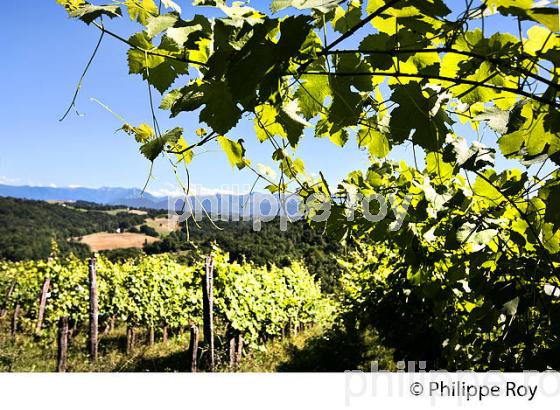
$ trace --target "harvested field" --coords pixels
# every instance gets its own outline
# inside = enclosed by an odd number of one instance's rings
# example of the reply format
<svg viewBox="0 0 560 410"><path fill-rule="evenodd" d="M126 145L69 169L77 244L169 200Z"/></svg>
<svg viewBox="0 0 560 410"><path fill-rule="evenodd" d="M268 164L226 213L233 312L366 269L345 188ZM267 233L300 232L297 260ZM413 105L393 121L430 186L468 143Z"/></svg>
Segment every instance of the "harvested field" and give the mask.
<svg viewBox="0 0 560 410"><path fill-rule="evenodd" d="M77 241L88 245L93 252L96 252L102 250L107 250L131 248L142 248L145 243L151 244L159 240L158 239L147 235L135 233L117 233L102 232L98 233L92 234L83 237Z"/></svg>
<svg viewBox="0 0 560 410"><path fill-rule="evenodd" d="M145 211L139 210L135 210L133 209L128 211L129 214L139 215L141 216L149 214Z"/></svg>
<svg viewBox="0 0 560 410"><path fill-rule="evenodd" d="M165 236L172 232L173 232L179 229L178 218L174 217L170 220L166 217L158 217L156 218L151 218L146 220L145 223L148 226L156 230L160 235Z"/></svg>

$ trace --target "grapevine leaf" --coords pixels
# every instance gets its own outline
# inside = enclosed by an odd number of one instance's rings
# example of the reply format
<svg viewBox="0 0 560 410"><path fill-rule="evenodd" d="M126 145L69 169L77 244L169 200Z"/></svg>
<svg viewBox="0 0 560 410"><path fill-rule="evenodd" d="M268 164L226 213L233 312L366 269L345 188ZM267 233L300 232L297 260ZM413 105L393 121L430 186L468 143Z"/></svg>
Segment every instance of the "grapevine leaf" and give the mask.
<svg viewBox="0 0 560 410"><path fill-rule="evenodd" d="M167 30L166 36L175 42L179 47L183 47L188 40L191 34L198 32L202 29L202 25L196 25L181 27L172 27Z"/></svg>
<svg viewBox="0 0 560 410"><path fill-rule="evenodd" d="M133 129L137 142L146 142L150 140L155 134L154 130L148 125L144 123Z"/></svg>
<svg viewBox="0 0 560 410"><path fill-rule="evenodd" d="M214 83L205 83L200 88L203 101L206 105L204 109L200 112L200 120L205 122L215 131L220 134L225 134L236 125L241 116L241 111L237 106L227 84L220 82Z"/></svg>
<svg viewBox="0 0 560 410"><path fill-rule="evenodd" d="M110 18L121 17L122 13L120 7L112 5L107 5L97 6L89 4L83 4L78 7L69 13L71 17L77 17L88 25L98 18L102 16L107 16Z"/></svg>
<svg viewBox="0 0 560 410"><path fill-rule="evenodd" d="M426 96L418 83L413 82L406 85L399 85L395 86L392 96L392 100L400 105L392 111L390 120L391 136L397 143L401 143L407 139L412 133L412 140L420 146L430 151L434 151L438 149L442 146L448 131L446 124L446 116L436 104L436 100ZM434 107L438 110L434 112Z"/></svg>
<svg viewBox="0 0 560 410"><path fill-rule="evenodd" d="M150 17L158 16L158 8L154 2L154 0L125 0L125 4L128 9L128 12L131 20L136 21L145 26L147 25Z"/></svg>
<svg viewBox="0 0 560 410"><path fill-rule="evenodd" d="M444 151L444 158L450 162L456 162L458 166L471 171L477 171L487 166L493 166L495 161L495 150L475 141L474 141L469 148L465 139L461 137L448 139L449 144L446 147Z"/></svg>
<svg viewBox="0 0 560 410"><path fill-rule="evenodd" d="M245 168L246 164L244 157L244 153L245 151L242 145L242 139L237 142L231 140L223 136L218 137L218 141L222 149L226 154L229 161L232 167L236 167L239 169Z"/></svg>
<svg viewBox="0 0 560 410"><path fill-rule="evenodd" d="M146 31L149 38L153 38L164 31L172 27L176 24L178 20L178 15L171 13L170 13L148 18L148 22L146 27Z"/></svg>
<svg viewBox="0 0 560 410"><path fill-rule="evenodd" d="M379 158L383 158L387 156L390 151L390 147L389 142L385 134L378 130L373 126L367 126L361 127L358 133L358 145L361 147L367 147L370 153L374 157Z"/></svg>
<svg viewBox="0 0 560 410"><path fill-rule="evenodd" d="M393 49L396 44L396 38L393 37L381 32L381 33L372 34L365 37L360 44L359 49L367 53L367 51L388 51ZM385 54L373 53L367 58L367 60L371 66L380 70L387 70L393 67L394 62L392 57L389 53Z"/></svg>
<svg viewBox="0 0 560 410"><path fill-rule="evenodd" d="M336 7L335 11L334 16L331 22L335 30L341 33L345 33L349 30L355 26L360 22L362 13L361 10L361 3L355 0L350 3L347 10L345 10L341 7Z"/></svg>
<svg viewBox="0 0 560 410"><path fill-rule="evenodd" d="M177 144L183 133L183 128L177 127L147 142L140 147L140 151L148 160L153 161L162 153L168 144L173 145Z"/></svg>
<svg viewBox="0 0 560 410"><path fill-rule="evenodd" d="M141 74L145 80L148 80L160 93L164 93L173 83L180 74L186 73L187 68L187 64L172 58L166 58L165 55L176 56L175 45L169 43L164 37L158 49L158 56L142 50L154 50L155 48L150 39L147 33L143 31L132 36L129 41L133 47L128 52L129 73L134 74Z"/></svg>
<svg viewBox="0 0 560 410"><path fill-rule="evenodd" d="M503 134L507 133L510 116L510 111L502 110L496 107L494 107L478 115L473 118L477 121L487 121L489 126L498 133Z"/></svg>
<svg viewBox="0 0 560 410"><path fill-rule="evenodd" d="M477 252L481 250L492 241L493 241L498 233L498 231L494 229L488 229L476 231L476 225L472 223L465 223L457 232L457 239L460 243L465 244L471 245L473 252Z"/></svg>
<svg viewBox="0 0 560 410"><path fill-rule="evenodd" d="M88 4L83 0L56 0L57 2L58 3L65 7L65 8L69 13L74 11L86 4Z"/></svg>
<svg viewBox="0 0 560 410"><path fill-rule="evenodd" d="M295 95L298 99L298 104L304 117L309 120L323 110L323 102L330 94L330 90L328 77L322 76L305 75L301 77L302 83L295 93Z"/></svg>

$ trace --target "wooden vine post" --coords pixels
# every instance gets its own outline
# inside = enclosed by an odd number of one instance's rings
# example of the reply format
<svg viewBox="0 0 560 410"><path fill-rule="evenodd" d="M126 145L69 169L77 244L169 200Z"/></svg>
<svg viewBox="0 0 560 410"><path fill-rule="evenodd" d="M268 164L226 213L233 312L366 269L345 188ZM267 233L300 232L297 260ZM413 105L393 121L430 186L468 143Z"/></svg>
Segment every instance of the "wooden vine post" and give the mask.
<svg viewBox="0 0 560 410"><path fill-rule="evenodd" d="M231 336L229 342L229 363L231 371L237 371L241 362L243 347L243 338L242 333L236 330L231 332Z"/></svg>
<svg viewBox="0 0 560 410"><path fill-rule="evenodd" d="M4 302L0 311L0 324L4 320L7 314L8 309L7 309L9 301L12 295L16 285L17 281L14 279L11 284L5 296Z"/></svg>
<svg viewBox="0 0 560 410"><path fill-rule="evenodd" d="M91 257L89 264L89 283L90 287L89 291L90 297L90 304L89 319L90 323L89 336L89 347L90 357L92 361L96 361L98 356L98 310L99 312L98 303L97 278L96 261L96 257Z"/></svg>
<svg viewBox="0 0 560 410"><path fill-rule="evenodd" d="M229 364L231 372L236 370L236 341L235 337L231 337L229 341Z"/></svg>
<svg viewBox="0 0 560 410"><path fill-rule="evenodd" d="M198 351L199 331L198 326L194 324L191 324L190 331L190 338L188 354L189 362L189 371L193 373L197 373L197 359Z"/></svg>
<svg viewBox="0 0 560 410"><path fill-rule="evenodd" d="M126 350L126 354L129 355L131 354L134 348L136 335L135 328L132 326L128 326L127 329L127 337Z"/></svg>
<svg viewBox="0 0 560 410"><path fill-rule="evenodd" d="M69 319L66 315L65 317L60 318L59 322L58 337L58 343L57 366L57 372L65 372L67 368L68 348L69 322Z"/></svg>
<svg viewBox="0 0 560 410"><path fill-rule="evenodd" d="M148 337L148 342L150 346L153 346L155 343L155 330L154 326L150 326L148 332L149 336Z"/></svg>
<svg viewBox="0 0 560 410"><path fill-rule="evenodd" d="M244 343L242 334L239 332L236 337L236 342L235 363L235 370L237 370L238 369L241 362L242 355L243 349L243 345Z"/></svg>
<svg viewBox="0 0 560 410"><path fill-rule="evenodd" d="M207 362L208 366L208 371L213 372L215 367L214 335L213 316L213 273L214 261L212 256L207 256L205 268L206 268L203 283L203 321L204 341L208 350L208 358Z"/></svg>
<svg viewBox="0 0 560 410"><path fill-rule="evenodd" d="M11 334L14 338L17 332L19 313L20 313L21 305L17 303L14 308L13 317L12 315Z"/></svg>
<svg viewBox="0 0 560 410"><path fill-rule="evenodd" d="M41 330L44 317L45 310L48 292L50 287L50 281L51 281L50 277L46 277L43 283L39 300L39 307L36 324L35 333L39 334Z"/></svg>

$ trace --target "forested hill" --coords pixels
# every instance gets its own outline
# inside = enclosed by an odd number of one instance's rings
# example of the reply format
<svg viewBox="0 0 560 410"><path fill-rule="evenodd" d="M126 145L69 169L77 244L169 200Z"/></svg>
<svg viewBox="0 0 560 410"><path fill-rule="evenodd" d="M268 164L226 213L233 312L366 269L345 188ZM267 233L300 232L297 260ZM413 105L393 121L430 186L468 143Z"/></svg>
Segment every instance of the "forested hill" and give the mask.
<svg viewBox="0 0 560 410"><path fill-rule="evenodd" d="M342 251L341 245L309 227L303 222L289 224L286 232L281 231L279 221L273 221L263 224L260 232L254 232L251 222L217 222L218 227L206 219L196 224L190 222L188 238L185 227L164 237L160 241L145 247L146 253L182 252L197 248L209 251L214 242L230 255L231 260L241 262L245 259L259 265L267 265L288 266L293 260L302 259L314 276L322 281L323 290L332 290L336 286L338 267L335 257ZM67 204L53 204L45 202L0 197L0 259L16 260L31 259L46 259L49 255L53 238L63 253L73 252L80 256L86 256L90 253L88 248L82 244L68 241L68 238L78 237L97 232L114 231L118 228L125 230L143 224L146 218L154 216L156 211L148 211L147 215L135 215L125 212L119 212L118 207L105 206L82 202ZM106 254L111 258L128 257L142 251L130 249L110 251Z"/></svg>
<svg viewBox="0 0 560 410"><path fill-rule="evenodd" d="M95 209L76 208L60 204L52 204L45 202L0 197L0 259L16 260L29 259L42 259L47 258L50 252L52 238L56 240L60 249L64 252L71 251L82 256L90 252L85 245L69 242L66 238L78 237L92 233L104 231L114 231L122 225L134 225L141 224L146 217L144 216L121 213L112 214Z"/></svg>
<svg viewBox="0 0 560 410"><path fill-rule="evenodd" d="M274 264L281 267L290 265L293 260L303 260L308 269L316 278L321 280L323 291L331 292L336 286L339 268L336 258L344 251L344 247L337 241L310 227L307 223L300 221L288 224L286 232L281 230L279 220L275 220L262 224L262 229L257 232L253 230L252 222L248 221L234 222L219 222L213 223L205 219L195 224L190 220L188 234L184 226L180 231L174 232L160 241L143 247L147 253L155 253L185 251L196 247L209 250L214 243L229 253L231 260L241 262L245 259L261 266Z"/></svg>

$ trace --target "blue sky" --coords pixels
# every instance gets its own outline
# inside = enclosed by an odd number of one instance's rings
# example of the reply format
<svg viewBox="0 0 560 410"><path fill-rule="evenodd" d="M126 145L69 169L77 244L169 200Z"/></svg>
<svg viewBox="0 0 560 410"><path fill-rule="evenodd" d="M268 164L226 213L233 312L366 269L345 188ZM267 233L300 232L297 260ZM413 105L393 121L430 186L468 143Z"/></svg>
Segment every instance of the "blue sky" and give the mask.
<svg viewBox="0 0 560 410"><path fill-rule="evenodd" d="M114 133L122 125L112 115L90 100L96 97L133 124L150 121L147 88L139 76L129 76L126 60L126 46L110 38L106 38L81 90L77 105L82 118L72 114L62 123L57 120L67 108L80 75L100 35L96 29L68 18L64 10L52 0L28 2L6 2L0 18L0 30L5 38L3 64L0 65L0 91L3 96L0 105L3 119L0 124L0 183L41 185L102 187L107 186L142 187L149 172L149 163L139 154L136 142L122 132ZM330 181L340 180L350 171L367 165L367 156L353 145L341 150L328 141L306 137L298 150L310 173L323 169ZM249 171L233 171L223 153L215 145L207 147L210 151L195 159L190 170L193 184L216 190L230 184L251 185L256 177ZM266 163L272 151L270 145L257 143L250 120L245 122L228 136L232 138L244 138L249 157L255 162ZM165 158L155 162L154 177L149 186L148 191L162 192L178 188L175 178ZM163 129L182 126L193 141L194 132L199 126L194 116L182 115L170 121L166 112L160 112L158 116ZM141 27L123 19L106 24L127 37ZM184 16L192 15L193 7L183 7ZM197 12L209 12L207 8L198 8ZM179 1L183 5L191 2Z"/></svg>
<svg viewBox="0 0 560 410"><path fill-rule="evenodd" d="M90 99L95 98L106 104L132 124L150 121L147 88L139 76L129 76L126 60L127 46L111 38L106 38L86 79L77 102L77 107L82 116L70 115L63 123L58 120L69 104L79 77L98 39L99 32L94 28L68 18L65 11L53 0L28 2L5 2L0 19L0 32L4 41L3 62L0 66L1 115L0 130L0 183L16 184L99 187L103 186L142 187L148 174L150 164L139 154L137 143L123 132L114 133L121 125L118 120ZM367 154L358 150L352 141L342 150L326 140L306 136L298 150L298 155L305 161L307 171L314 174L321 169L332 184L339 181L350 171L368 166ZM218 190L230 185L251 185L256 177L249 171L232 170L224 154L214 145L207 147L209 151L194 160L190 168L192 184ZM245 121L227 136L233 139L244 138L249 157L254 162L268 163L273 147L256 142L251 121ZM159 193L176 190L178 186L171 169L164 158L155 162L154 175L147 191ZM183 114L170 121L166 112L158 112L161 129L183 126L188 140L195 141L194 131L200 127L195 116ZM123 18L106 24L126 38L141 27ZM189 1L178 1L183 7L183 17L194 14ZM392 157L409 159L411 154L400 150ZM210 9L196 8L198 13L208 13Z"/></svg>

